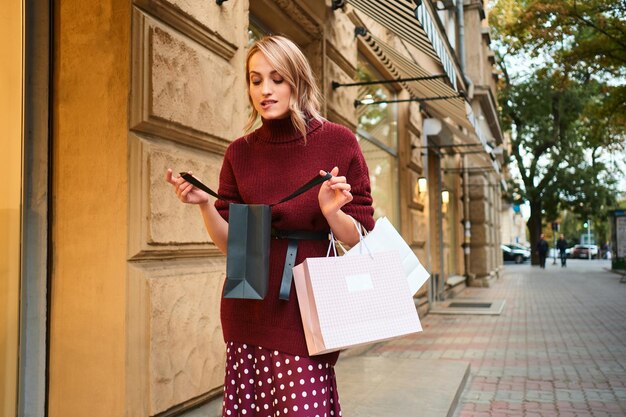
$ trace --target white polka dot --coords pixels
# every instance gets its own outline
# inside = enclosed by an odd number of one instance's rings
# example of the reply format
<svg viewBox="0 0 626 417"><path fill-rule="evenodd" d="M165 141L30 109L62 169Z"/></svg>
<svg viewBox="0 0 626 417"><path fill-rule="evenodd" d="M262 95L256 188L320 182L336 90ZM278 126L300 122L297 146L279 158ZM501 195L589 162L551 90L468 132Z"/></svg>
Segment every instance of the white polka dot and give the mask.
<svg viewBox="0 0 626 417"><path fill-rule="evenodd" d="M243 348L246 349L247 349L247 345L245 344L243 344Z"/></svg>
<svg viewBox="0 0 626 417"><path fill-rule="evenodd" d="M283 410L285 414L288 412L288 408L284 408L284 410Z"/></svg>
<svg viewBox="0 0 626 417"><path fill-rule="evenodd" d="M236 410L238 409L238 405L236 404L232 407Z"/></svg>
<svg viewBox="0 0 626 417"><path fill-rule="evenodd" d="M248 359L252 359L252 355L250 354L246 355L248 356Z"/></svg>
<svg viewBox="0 0 626 417"><path fill-rule="evenodd" d="M293 387L295 385L293 381L292 380L289 384L290 387Z"/></svg>
<svg viewBox="0 0 626 417"><path fill-rule="evenodd" d="M269 409L269 405L268 404L264 404L264 409L267 410Z"/></svg>
<svg viewBox="0 0 626 417"><path fill-rule="evenodd" d="M265 356L263 355L261 355L261 360L264 361L265 361Z"/></svg>
<svg viewBox="0 0 626 417"><path fill-rule="evenodd" d="M302 397L306 398L307 396L307 392L305 391L302 392Z"/></svg>
<svg viewBox="0 0 626 417"><path fill-rule="evenodd" d="M234 385L235 385L235 380L233 380L235 379L231 380L231 384Z"/></svg>
<svg viewBox="0 0 626 417"><path fill-rule="evenodd" d="M241 353L241 348L238 348L238 352Z"/></svg>
<svg viewBox="0 0 626 417"><path fill-rule="evenodd" d="M260 370L257 369L256 372L257 376L258 375L260 374Z"/></svg>
<svg viewBox="0 0 626 417"><path fill-rule="evenodd" d="M233 395L231 395L233 394L229 395L229 399L232 400L233 400Z"/></svg>
<svg viewBox="0 0 626 417"><path fill-rule="evenodd" d="M304 379L300 379L300 384L303 385L305 384L305 380Z"/></svg>
<svg viewBox="0 0 626 417"><path fill-rule="evenodd" d="M290 360L289 359L285 359L285 364L289 364Z"/></svg>
<svg viewBox="0 0 626 417"><path fill-rule="evenodd" d="M317 394L316 390L313 390L312 392L312 396L313 394L314 396Z"/></svg>
<svg viewBox="0 0 626 417"><path fill-rule="evenodd" d="M250 399L250 394L246 394L246 399Z"/></svg>
<svg viewBox="0 0 626 417"><path fill-rule="evenodd" d="M305 404L304 407L305 410L308 410L309 409L309 405L307 404Z"/></svg>
<svg viewBox="0 0 626 417"><path fill-rule="evenodd" d="M323 388L322 387L321 393L324 394L325 393L325 389Z"/></svg>
<svg viewBox="0 0 626 417"><path fill-rule="evenodd" d="M256 409L257 412L260 412L260 407L257 406Z"/></svg>
<svg viewBox="0 0 626 417"><path fill-rule="evenodd" d="M231 415L231 411L229 410L227 410L226 413L227 415Z"/></svg>
<svg viewBox="0 0 626 417"><path fill-rule="evenodd" d="M250 371L246 368L244 371L245 374L248 374L249 372Z"/></svg>
<svg viewBox="0 0 626 417"><path fill-rule="evenodd" d="M298 406L296 405L293 406L293 411L296 412L298 411Z"/></svg>
<svg viewBox="0 0 626 417"><path fill-rule="evenodd" d="M319 364L318 366L318 370L319 368L320 370L324 368L323 367L322 364Z"/></svg>
<svg viewBox="0 0 626 417"><path fill-rule="evenodd" d="M263 391L261 394L261 398L265 398L266 395Z"/></svg>
<svg viewBox="0 0 626 417"><path fill-rule="evenodd" d="M247 410L243 409L242 408L241 413L245 415L247 412Z"/></svg>
<svg viewBox="0 0 626 417"><path fill-rule="evenodd" d="M271 378L268 378L267 381L268 384L271 384L272 380Z"/></svg>
<svg viewBox="0 0 626 417"><path fill-rule="evenodd" d="M263 368L264 372L268 372L269 370L269 369L267 366Z"/></svg>
<svg viewBox="0 0 626 417"><path fill-rule="evenodd" d="M311 365L309 365L308 368L309 371L312 371L313 370L313 366Z"/></svg>
<svg viewBox="0 0 626 417"><path fill-rule="evenodd" d="M280 367L281 365L281 364L278 360L276 363L276 367Z"/></svg>
<svg viewBox="0 0 626 417"><path fill-rule="evenodd" d="M250 384L253 384L254 383L254 379L252 378L250 378L249 381Z"/></svg>
<svg viewBox="0 0 626 417"><path fill-rule="evenodd" d="M280 379L281 377L282 379L282 373L278 373L277 377Z"/></svg>
<svg viewBox="0 0 626 417"><path fill-rule="evenodd" d="M324 406L326 406L326 400L324 400L323 403Z"/></svg>
<svg viewBox="0 0 626 417"><path fill-rule="evenodd" d="M315 409L316 408L318 407L318 403L316 401L314 404Z"/></svg>
<svg viewBox="0 0 626 417"><path fill-rule="evenodd" d="M259 381L258 384L258 386L262 386L262 381Z"/></svg>
<svg viewBox="0 0 626 417"><path fill-rule="evenodd" d="M315 383L315 378L313 377L311 377L310 380L311 383Z"/></svg>
<svg viewBox="0 0 626 417"><path fill-rule="evenodd" d="M295 361L299 361L300 359L300 357L299 356L295 356Z"/></svg>
<svg viewBox="0 0 626 417"><path fill-rule="evenodd" d="M243 384L240 385L241 389L245 389L245 385Z"/></svg>
<svg viewBox="0 0 626 417"><path fill-rule="evenodd" d="M320 382L323 382L324 379L323 376L320 376Z"/></svg>
<svg viewBox="0 0 626 417"><path fill-rule="evenodd" d="M240 359L240 363L243 364L244 363L243 359Z"/></svg>
<svg viewBox="0 0 626 417"><path fill-rule="evenodd" d="M290 375L292 374L292 371L290 370L288 370L287 374Z"/></svg>
<svg viewBox="0 0 626 417"><path fill-rule="evenodd" d="M295 399L296 398L296 394L294 393L292 393L291 396L292 399Z"/></svg>
<svg viewBox="0 0 626 417"><path fill-rule="evenodd" d="M284 384L281 384L280 387L281 390L284 390L284 386L285 388Z"/></svg>
<svg viewBox="0 0 626 417"><path fill-rule="evenodd" d="M275 350L273 353L274 355L278 355L279 353L279 352Z"/></svg>

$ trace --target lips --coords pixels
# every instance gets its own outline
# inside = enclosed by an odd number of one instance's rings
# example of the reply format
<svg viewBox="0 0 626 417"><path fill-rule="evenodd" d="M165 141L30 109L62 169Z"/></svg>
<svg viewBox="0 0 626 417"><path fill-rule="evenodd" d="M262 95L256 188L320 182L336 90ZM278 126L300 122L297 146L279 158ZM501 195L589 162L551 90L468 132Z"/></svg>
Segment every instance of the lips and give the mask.
<svg viewBox="0 0 626 417"><path fill-rule="evenodd" d="M262 100L260 104L263 109L266 109L272 106L272 105L277 103L277 101L275 100Z"/></svg>

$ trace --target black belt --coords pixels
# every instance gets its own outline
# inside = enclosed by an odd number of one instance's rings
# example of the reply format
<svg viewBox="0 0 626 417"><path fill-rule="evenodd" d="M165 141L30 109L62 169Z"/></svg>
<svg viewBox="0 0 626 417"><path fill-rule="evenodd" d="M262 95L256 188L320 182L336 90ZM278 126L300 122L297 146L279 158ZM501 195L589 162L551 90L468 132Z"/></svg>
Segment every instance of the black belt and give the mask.
<svg viewBox="0 0 626 417"><path fill-rule="evenodd" d="M272 237L279 239L288 239L288 244L282 277L279 298L283 300L289 300L293 274L292 268L294 267L297 253L298 240L328 240L329 236L328 232L290 230L280 230L272 229Z"/></svg>

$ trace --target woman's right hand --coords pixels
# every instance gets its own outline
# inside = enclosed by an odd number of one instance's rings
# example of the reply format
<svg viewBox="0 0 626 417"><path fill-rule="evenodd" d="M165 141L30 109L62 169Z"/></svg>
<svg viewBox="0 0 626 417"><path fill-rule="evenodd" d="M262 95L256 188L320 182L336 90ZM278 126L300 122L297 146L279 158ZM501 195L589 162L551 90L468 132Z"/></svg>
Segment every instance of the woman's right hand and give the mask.
<svg viewBox="0 0 626 417"><path fill-rule="evenodd" d="M209 201L209 195L205 192L197 188L180 176L174 177L171 169L167 169L165 177L165 180L172 185L179 200L184 203L191 204L207 204Z"/></svg>

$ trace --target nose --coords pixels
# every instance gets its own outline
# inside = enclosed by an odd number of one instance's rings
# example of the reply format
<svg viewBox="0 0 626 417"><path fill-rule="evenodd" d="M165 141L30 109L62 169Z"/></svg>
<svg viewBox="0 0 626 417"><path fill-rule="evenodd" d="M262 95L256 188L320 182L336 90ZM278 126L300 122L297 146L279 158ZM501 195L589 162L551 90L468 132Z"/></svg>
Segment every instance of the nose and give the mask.
<svg viewBox="0 0 626 417"><path fill-rule="evenodd" d="M264 96L270 95L272 93L271 82L269 79L267 79L262 82L262 87L261 91Z"/></svg>

